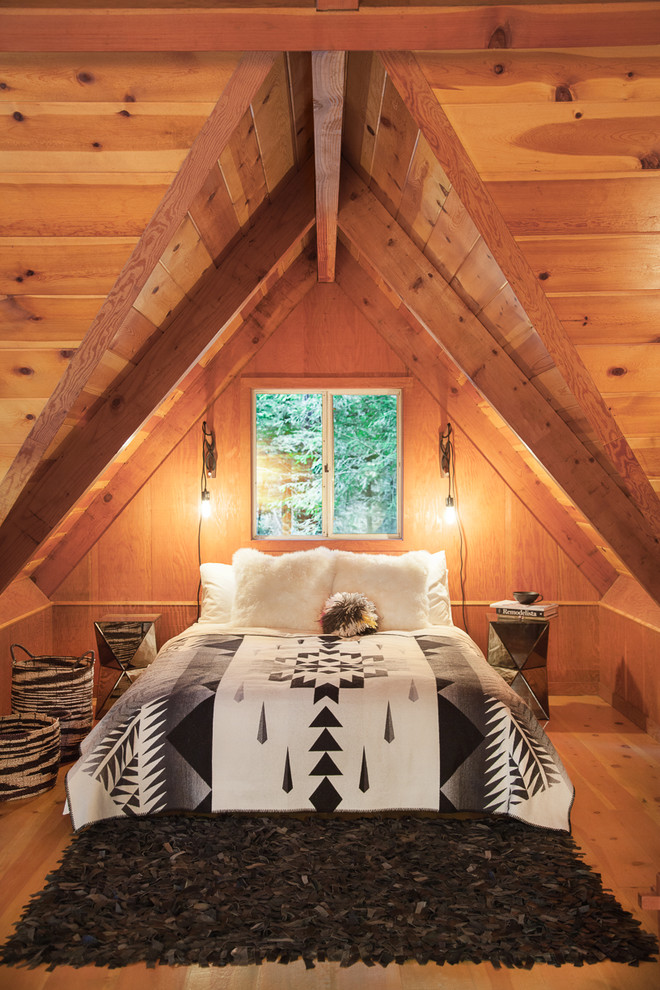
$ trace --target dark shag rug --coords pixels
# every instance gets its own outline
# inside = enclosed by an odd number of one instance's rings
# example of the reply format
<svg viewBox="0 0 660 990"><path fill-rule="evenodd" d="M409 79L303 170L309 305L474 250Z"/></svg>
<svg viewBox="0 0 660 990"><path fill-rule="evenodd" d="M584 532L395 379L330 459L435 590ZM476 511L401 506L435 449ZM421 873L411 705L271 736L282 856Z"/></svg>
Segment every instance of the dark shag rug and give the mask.
<svg viewBox="0 0 660 990"><path fill-rule="evenodd" d="M530 968L535 962L582 965L607 959L634 964L652 959L659 946L602 886L600 877L585 865L571 837L503 819L455 820L422 817L294 818L231 815L213 818L179 817L112 821L98 824L74 837L57 870L48 876L45 889L33 897L10 939L0 950L0 961L7 965L122 966L133 963L218 966L302 959L308 967L329 959L348 966L361 960L368 965L408 961L447 963L491 961L495 965Z"/></svg>

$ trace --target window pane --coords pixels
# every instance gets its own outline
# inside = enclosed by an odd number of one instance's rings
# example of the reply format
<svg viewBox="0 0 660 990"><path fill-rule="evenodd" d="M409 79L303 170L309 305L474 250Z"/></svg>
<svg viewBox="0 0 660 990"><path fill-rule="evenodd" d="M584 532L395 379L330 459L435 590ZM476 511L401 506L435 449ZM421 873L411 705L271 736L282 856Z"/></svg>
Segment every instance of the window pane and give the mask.
<svg viewBox="0 0 660 990"><path fill-rule="evenodd" d="M256 536L320 535L322 531L322 394L288 393L256 393Z"/></svg>
<svg viewBox="0 0 660 990"><path fill-rule="evenodd" d="M338 534L393 534L398 532L397 506L397 396L389 394L346 394L333 396L334 492L334 532Z"/></svg>

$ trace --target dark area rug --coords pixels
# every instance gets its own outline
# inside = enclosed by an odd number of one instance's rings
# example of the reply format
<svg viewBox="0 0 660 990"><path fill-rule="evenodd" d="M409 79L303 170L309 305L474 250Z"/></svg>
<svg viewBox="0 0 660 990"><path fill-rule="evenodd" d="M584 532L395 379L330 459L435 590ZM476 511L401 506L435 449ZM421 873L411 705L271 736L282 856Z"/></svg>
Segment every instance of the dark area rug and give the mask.
<svg viewBox="0 0 660 990"><path fill-rule="evenodd" d="M213 818L177 817L113 821L98 824L74 837L58 869L48 876L45 889L33 897L13 935L0 950L0 961L10 965L122 966L132 963L217 966L303 959L308 968L323 960L384 965L407 961L447 963L492 961L495 965L530 968L534 962L583 965L608 959L633 964L652 959L659 946L601 885L600 877L584 864L572 838L503 819L455 820L419 817L302 818L229 816Z"/></svg>

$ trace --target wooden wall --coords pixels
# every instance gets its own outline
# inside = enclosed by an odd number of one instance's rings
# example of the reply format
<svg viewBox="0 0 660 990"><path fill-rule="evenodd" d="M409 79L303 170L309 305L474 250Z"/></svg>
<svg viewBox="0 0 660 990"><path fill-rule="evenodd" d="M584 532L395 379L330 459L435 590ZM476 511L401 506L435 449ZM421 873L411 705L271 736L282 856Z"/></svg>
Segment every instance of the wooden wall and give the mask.
<svg viewBox="0 0 660 990"><path fill-rule="evenodd" d="M44 655L52 652L53 635L53 605L31 581L23 579L12 583L0 597L0 715L11 712L10 696L11 688L11 644L19 644L25 646L34 655Z"/></svg>
<svg viewBox="0 0 660 990"><path fill-rule="evenodd" d="M629 577L621 576L603 598L599 609L600 695L647 733L660 741L660 607Z"/></svg>
<svg viewBox="0 0 660 990"><path fill-rule="evenodd" d="M444 525L441 517L448 484L439 474L438 433L451 418L451 399L445 409L419 384L335 284L316 286L247 366L243 374L207 410L204 418L217 435L218 476L209 482L214 516L203 524L201 537L202 559L229 561L236 548L249 544L272 552L291 548L291 544L250 541L250 388L258 383L293 384L301 382L404 385L404 524L402 541L345 543L346 548L398 552L416 548L447 549L455 623L462 625L459 531ZM198 509L202 422L196 424L54 595L53 639L57 652L77 652L94 646L93 620L109 612L161 611L158 633L159 644L194 620L196 614ZM469 631L486 650L488 603L521 587L532 587L564 605L551 627L549 670L551 689L558 693L596 693L598 685L597 593L465 435L455 430L457 490L465 539L463 547L465 610ZM297 549L313 544L295 543Z"/></svg>

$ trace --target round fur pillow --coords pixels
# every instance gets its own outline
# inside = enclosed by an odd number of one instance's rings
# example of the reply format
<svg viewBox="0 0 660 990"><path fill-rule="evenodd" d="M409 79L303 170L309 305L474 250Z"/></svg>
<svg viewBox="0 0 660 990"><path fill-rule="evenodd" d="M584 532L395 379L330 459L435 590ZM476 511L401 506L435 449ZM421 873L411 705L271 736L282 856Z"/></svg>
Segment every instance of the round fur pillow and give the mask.
<svg viewBox="0 0 660 990"><path fill-rule="evenodd" d="M353 592L339 592L334 594L326 601L321 614L321 621L323 633L349 637L373 633L377 631L379 618L374 604L361 593Z"/></svg>

